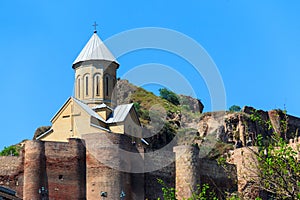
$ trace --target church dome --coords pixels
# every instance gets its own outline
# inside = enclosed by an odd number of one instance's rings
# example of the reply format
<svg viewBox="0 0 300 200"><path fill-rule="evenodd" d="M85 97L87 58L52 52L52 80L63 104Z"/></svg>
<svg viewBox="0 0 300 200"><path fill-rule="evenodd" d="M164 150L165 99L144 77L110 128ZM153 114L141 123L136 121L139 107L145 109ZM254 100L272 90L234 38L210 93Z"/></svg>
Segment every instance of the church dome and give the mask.
<svg viewBox="0 0 300 200"><path fill-rule="evenodd" d="M73 63L73 68L75 68L75 65L78 63L86 61L95 60L102 60L114 62L118 65L119 65L115 58L108 48L107 48L103 42L99 37L95 31L94 33L80 53Z"/></svg>

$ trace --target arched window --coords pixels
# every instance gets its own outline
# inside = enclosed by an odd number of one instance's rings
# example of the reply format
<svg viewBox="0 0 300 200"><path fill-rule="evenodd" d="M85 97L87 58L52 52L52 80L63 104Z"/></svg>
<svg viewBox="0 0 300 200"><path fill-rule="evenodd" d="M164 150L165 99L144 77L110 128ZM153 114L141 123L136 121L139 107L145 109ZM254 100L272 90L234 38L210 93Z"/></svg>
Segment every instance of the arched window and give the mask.
<svg viewBox="0 0 300 200"><path fill-rule="evenodd" d="M106 75L105 80L105 91L107 97L109 94L109 80L108 75Z"/></svg>
<svg viewBox="0 0 300 200"><path fill-rule="evenodd" d="M100 96L100 76L98 75L97 74L94 78L94 87L95 93L93 93L97 96Z"/></svg>
<svg viewBox="0 0 300 200"><path fill-rule="evenodd" d="M84 87L85 93L84 91L85 96L88 96L89 94L89 76L87 75L83 77L85 78L83 79L84 83Z"/></svg>
<svg viewBox="0 0 300 200"><path fill-rule="evenodd" d="M78 76L77 83L77 97L80 98L80 79Z"/></svg>
<svg viewBox="0 0 300 200"><path fill-rule="evenodd" d="M86 76L86 96L88 96L88 76Z"/></svg>

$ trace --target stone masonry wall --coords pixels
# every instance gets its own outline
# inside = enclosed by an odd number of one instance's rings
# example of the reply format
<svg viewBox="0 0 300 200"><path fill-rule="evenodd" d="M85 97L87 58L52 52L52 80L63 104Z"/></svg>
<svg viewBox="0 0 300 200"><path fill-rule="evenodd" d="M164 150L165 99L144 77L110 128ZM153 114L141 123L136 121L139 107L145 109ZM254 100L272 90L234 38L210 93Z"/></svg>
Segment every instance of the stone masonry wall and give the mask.
<svg viewBox="0 0 300 200"><path fill-rule="evenodd" d="M22 198L23 194L23 189L24 171L23 167L24 163L24 158L22 153L21 152L20 156L0 156L0 185L15 190L17 196Z"/></svg>
<svg viewBox="0 0 300 200"><path fill-rule="evenodd" d="M145 173L145 198L149 200L155 200L159 198L163 199L162 188L163 187L159 184L158 179L160 179L169 187L175 188L175 156L174 152L168 151L146 151L144 156L145 158L145 171L148 173Z"/></svg>
<svg viewBox="0 0 300 200"><path fill-rule="evenodd" d="M198 157L199 153L199 149L196 147L192 146L188 146L182 145L183 146L178 146L174 147L174 151L176 155L176 185L177 195L178 199L181 199L191 197L193 191L197 191L197 185L200 184L199 163L199 159Z"/></svg>
<svg viewBox="0 0 300 200"><path fill-rule="evenodd" d="M31 200L40 199L40 196L38 192L41 187L49 188L47 186L47 179L45 171L45 154L44 143L40 141L26 141L25 144L24 166L24 178L23 199L26 200Z"/></svg>
<svg viewBox="0 0 300 200"><path fill-rule="evenodd" d="M257 161L256 157L253 152L258 151L256 147L242 147L244 148L239 148L234 151L230 157L228 161L230 163L235 164L237 168L238 188L238 192L243 195L244 198L249 200L254 199L259 196L260 191L258 187L255 183L260 179L257 175Z"/></svg>
<svg viewBox="0 0 300 200"><path fill-rule="evenodd" d="M45 142L45 152L46 164L47 186L49 195L49 199L53 200L66 199L86 199L86 150L83 142L79 139L69 139L69 143L55 142Z"/></svg>
<svg viewBox="0 0 300 200"><path fill-rule="evenodd" d="M101 199L100 192L107 192L107 199L119 199L122 191L127 195L124 199L128 200L137 199L141 199L138 195L134 193L131 187L131 174L125 172L130 172L132 165L129 152L133 150L132 140L128 136L119 134L115 134L103 132L104 133L88 134L83 135L83 138L85 141L87 149L87 199ZM144 185L142 183L141 187L142 189Z"/></svg>
<svg viewBox="0 0 300 200"><path fill-rule="evenodd" d="M200 159L199 169L201 184L207 183L215 192L218 195L219 199L225 199L224 195L227 192L231 193L237 191L238 188L237 183L237 179L236 166L232 164L227 164L223 166L219 165L216 160L211 160L203 158L204 159Z"/></svg>

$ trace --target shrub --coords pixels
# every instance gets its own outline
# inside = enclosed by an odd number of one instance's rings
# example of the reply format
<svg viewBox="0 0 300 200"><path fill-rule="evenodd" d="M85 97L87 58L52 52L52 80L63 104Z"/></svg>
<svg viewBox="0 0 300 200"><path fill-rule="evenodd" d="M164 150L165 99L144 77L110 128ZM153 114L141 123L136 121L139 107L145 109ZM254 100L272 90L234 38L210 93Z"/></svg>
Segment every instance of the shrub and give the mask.
<svg viewBox="0 0 300 200"><path fill-rule="evenodd" d="M161 88L160 90L159 88L160 97L163 99L165 99L171 103L175 105L179 105L180 104L179 99L179 97L173 92L165 88Z"/></svg>
<svg viewBox="0 0 300 200"><path fill-rule="evenodd" d="M230 112L240 112L241 111L241 107L237 105L232 105L229 109Z"/></svg>

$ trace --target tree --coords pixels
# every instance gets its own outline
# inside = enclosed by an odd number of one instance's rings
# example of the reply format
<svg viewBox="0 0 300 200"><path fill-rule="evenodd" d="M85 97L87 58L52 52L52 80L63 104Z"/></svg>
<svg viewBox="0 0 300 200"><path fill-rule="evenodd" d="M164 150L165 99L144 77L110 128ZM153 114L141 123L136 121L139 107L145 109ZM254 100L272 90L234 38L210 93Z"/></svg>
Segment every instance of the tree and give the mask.
<svg viewBox="0 0 300 200"><path fill-rule="evenodd" d="M160 90L159 88L160 97L163 99L165 99L171 103L175 105L179 105L180 104L179 99L179 97L173 92L165 88L161 88Z"/></svg>
<svg viewBox="0 0 300 200"><path fill-rule="evenodd" d="M4 147L4 149L0 152L0 156L19 156L19 154L21 147L19 146L13 145L8 147Z"/></svg>
<svg viewBox="0 0 300 200"><path fill-rule="evenodd" d="M258 161L258 175L260 180L258 184L260 188L267 192L272 198L279 199L284 199L293 200L300 199L300 164L297 158L298 152L297 152L281 138L272 138L272 142L267 145L264 144L262 136L258 136L258 144L260 151L256 153Z"/></svg>
<svg viewBox="0 0 300 200"><path fill-rule="evenodd" d="M262 135L258 135L257 140L258 152L253 151L256 156L257 160L257 175L259 179L256 183L262 190L267 192L271 199L282 199L295 200L300 199L300 163L297 158L299 150L299 144L297 148L296 143L293 147L285 140L282 137L286 138L288 130L288 117L285 111L280 111L279 116L280 112L282 115L280 118L280 129L274 129L272 125L271 121L266 121L262 120L260 116L256 113L251 114L250 118L254 121L257 121L261 126L266 125L268 126L269 130L273 130L273 132L270 136L264 137ZM279 130L279 133L275 132Z"/></svg>
<svg viewBox="0 0 300 200"><path fill-rule="evenodd" d="M237 105L232 105L229 109L230 112L240 112L241 111L241 107Z"/></svg>

